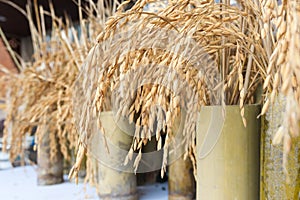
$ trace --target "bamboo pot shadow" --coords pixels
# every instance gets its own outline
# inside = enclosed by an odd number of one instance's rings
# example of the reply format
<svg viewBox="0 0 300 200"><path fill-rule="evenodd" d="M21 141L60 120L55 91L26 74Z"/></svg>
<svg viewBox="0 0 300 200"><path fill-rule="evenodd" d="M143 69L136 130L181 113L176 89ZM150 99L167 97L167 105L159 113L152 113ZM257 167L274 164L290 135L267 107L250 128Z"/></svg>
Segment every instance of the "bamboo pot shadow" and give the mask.
<svg viewBox="0 0 300 200"><path fill-rule="evenodd" d="M142 173L138 173L136 174L137 178L137 185L140 186L152 184L154 184L158 181L164 182L163 181L165 178L161 180L160 173L160 169L163 156L162 151L159 155L157 149L157 142L154 135L151 140L152 141L148 141L146 145L143 147L142 151L143 155L139 164L139 168L145 169ZM154 159L149 159L149 155L148 157L147 154L155 152L156 157L152 156L150 157Z"/></svg>

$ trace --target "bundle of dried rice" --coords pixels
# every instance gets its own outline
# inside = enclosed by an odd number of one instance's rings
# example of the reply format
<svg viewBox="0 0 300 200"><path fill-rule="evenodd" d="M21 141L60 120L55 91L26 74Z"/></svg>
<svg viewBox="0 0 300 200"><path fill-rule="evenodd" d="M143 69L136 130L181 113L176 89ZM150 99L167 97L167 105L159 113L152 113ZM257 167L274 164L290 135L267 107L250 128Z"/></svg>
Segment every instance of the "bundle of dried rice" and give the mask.
<svg viewBox="0 0 300 200"><path fill-rule="evenodd" d="M7 107L7 115L5 123L5 145L7 145L8 137L11 145L10 154L10 159L14 160L18 155L23 153L23 143L25 135L30 133L33 127L37 125L36 138L37 145L47 131L50 135L51 158L53 158L57 151L61 151L65 160L70 160L78 144L78 136L75 124L73 119L74 113L73 104L74 92L74 84L81 66L91 46L95 40L98 32L102 31L107 16L112 15L114 7L118 4L114 2L112 5L104 7L104 1L100 1L96 3L89 1L86 7L81 7L80 1L78 5L80 18L79 25L79 34L73 25L67 18L65 24L62 19L57 18L52 4L50 4L50 11L47 11L35 4L34 5L38 24L35 28L30 7L27 5L27 12L22 11L27 17L29 21L34 50L34 61L23 67L18 75L14 76L7 75L9 82L6 101ZM52 29L50 35L46 33L44 18L49 15L52 20ZM82 19L83 11L86 12L87 19ZM56 149L58 145L61 149ZM14 5L16 8L21 9Z"/></svg>
<svg viewBox="0 0 300 200"><path fill-rule="evenodd" d="M242 3L240 8L225 4L216 4L212 1L204 2L180 0L181 1L169 2L168 6L159 10L155 13L144 11L145 6L154 1L138 1L128 12L121 12L126 3L122 4L118 12L107 21L105 29L98 37L97 42L91 50L83 67L76 89L80 95L82 108L80 117L79 131L83 139L83 145L93 133L89 132L90 120L97 116L99 128L104 135L105 133L100 120L101 112L106 109L104 105L109 95L113 97L112 106L117 118L124 117L135 123L135 132L132 146L125 160L125 164L133 158L133 152L138 152L134 162L135 172L142 155L142 148L154 135L158 142L157 149L165 149L162 164L162 176L166 169L168 150L174 137L171 130L176 118L185 110L186 114L184 121L183 141L186 157L189 153L194 163L196 116L202 105L240 105L242 118L245 125L244 112L244 104L250 104L255 102L255 92L261 81L265 77L264 70L267 63L267 57L259 34L260 26L257 21L260 11L256 4L250 3ZM79 156L77 162L70 175L75 175L81 158ZM81 145L79 151L84 153L86 147ZM165 144L162 143L162 134L166 137Z"/></svg>

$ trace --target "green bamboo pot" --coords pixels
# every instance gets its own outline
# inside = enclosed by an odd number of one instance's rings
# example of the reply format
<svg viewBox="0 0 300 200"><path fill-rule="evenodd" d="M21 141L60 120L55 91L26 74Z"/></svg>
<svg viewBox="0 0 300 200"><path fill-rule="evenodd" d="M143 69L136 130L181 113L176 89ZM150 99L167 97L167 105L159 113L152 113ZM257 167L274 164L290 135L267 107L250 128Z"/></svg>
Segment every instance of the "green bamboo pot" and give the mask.
<svg viewBox="0 0 300 200"><path fill-rule="evenodd" d="M50 159L50 131L45 131L45 133L44 134L40 136L39 142L37 146L37 162L38 166L37 175L37 184L40 185L49 185L58 184L63 182L63 156L60 150L60 146L59 146L58 142L56 147L57 151L52 155L52 159Z"/></svg>
<svg viewBox="0 0 300 200"><path fill-rule="evenodd" d="M194 199L195 195L195 181L193 173L193 167L191 162L189 158L188 157L185 161L182 156L174 162L169 165L169 174L168 187L169 191L168 198L170 200L190 200Z"/></svg>
<svg viewBox="0 0 300 200"><path fill-rule="evenodd" d="M169 164L168 191L168 200L191 200L195 198L196 189L196 185L193 170L193 166L188 156L184 161L183 153L184 155L184 148L180 145L184 137L182 133L184 127L184 123L186 113L183 111L180 113L183 115L177 118L176 119L172 130L175 137L175 141L176 149L171 149L169 152L169 160L170 166Z"/></svg>
<svg viewBox="0 0 300 200"><path fill-rule="evenodd" d="M254 200L259 199L259 164L260 160L259 156L260 130L260 120L256 118L260 112L260 105L246 105L244 115L247 121L247 126L244 127L240 114L241 111L239 106L225 106L225 115L223 115L222 106L212 106L202 107L199 117L197 127L197 199L206 200L227 200L231 199L238 200Z"/></svg>
<svg viewBox="0 0 300 200"><path fill-rule="evenodd" d="M262 118L261 155L261 199L266 200L280 200L300 200L300 148L300 138L292 138L292 148L288 156L287 168L288 172L288 178L284 173L282 165L283 163L283 145L272 145L272 140L273 136L276 132L281 124L283 120L282 115L284 111L285 101L283 97L278 97L275 102L275 104L271 106L265 117ZM289 181L286 179L289 178Z"/></svg>
<svg viewBox="0 0 300 200"><path fill-rule="evenodd" d="M94 155L97 161L97 168L96 173L97 181L96 186L98 195L101 200L138 200L136 182L136 177L134 173L130 173L129 171L133 171L122 167L125 158L123 154L119 154L119 150L121 149L127 152L130 148L132 140L132 135L128 135L128 131L132 133L135 130L130 127L126 127L126 123L120 122L117 125L115 122L113 112L102 112L100 117L102 124L105 129L105 133L108 144L108 153L103 141L103 137L102 133L94 134L93 138L89 139L90 144L88 149L92 155Z"/></svg>

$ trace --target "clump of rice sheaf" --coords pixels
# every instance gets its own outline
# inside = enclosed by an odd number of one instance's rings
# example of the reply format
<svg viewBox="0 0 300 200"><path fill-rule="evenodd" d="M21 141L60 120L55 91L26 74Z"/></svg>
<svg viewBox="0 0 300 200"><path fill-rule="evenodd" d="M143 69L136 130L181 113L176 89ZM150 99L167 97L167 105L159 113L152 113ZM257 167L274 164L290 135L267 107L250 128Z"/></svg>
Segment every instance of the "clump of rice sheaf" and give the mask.
<svg viewBox="0 0 300 200"><path fill-rule="evenodd" d="M240 2L239 7L233 6L228 3L218 4L211 1L192 1L181 0L177 1L169 1L167 7L159 9L156 13L145 11L145 5L156 1L139 1L129 10L123 13L122 8L127 2L122 3L120 10L107 21L104 31L99 34L97 42L91 50L82 69L79 89L75 87L75 90L81 90L80 96L83 107L80 117L79 132L89 139L93 133L88 131L90 121L96 114L99 129L105 136L105 131L100 121L101 112L107 109L103 106L109 96L113 96L112 108L116 108L115 112L117 118L124 117L135 123L135 131L132 145L124 164L132 159L133 152L139 152L134 162L135 171L142 156L141 150L154 134L157 141L157 150L164 148L161 175L165 172L167 163L168 150L174 137L172 130L176 119L186 109L186 115L184 121L183 138L185 157L190 156L195 168L195 159L196 115L203 105L239 105L241 110L241 117L245 126L244 109L244 104L252 104L256 102L255 96L256 90L266 77L265 70L268 60L260 35L261 27L257 19L261 16L260 8L254 3ZM71 172L70 176L76 176L77 169L75 166ZM86 152L85 145L80 145L79 152ZM162 143L162 135L165 135L165 144ZM78 158L76 166L80 163L81 158Z"/></svg>
<svg viewBox="0 0 300 200"><path fill-rule="evenodd" d="M50 2L50 11L47 11L37 5L35 0L33 5L37 23L37 28L33 23L31 7L28 4L25 11L9 1L3 1L13 6L26 16L29 21L34 50L33 61L25 64L20 70L20 73L15 75L7 73L5 77L7 86L6 108L7 114L5 122L4 141L4 147L10 142L10 158L13 162L18 155L23 154L24 148L23 143L25 135L30 133L33 127L37 126L36 137L36 143L39 144L41 139L46 132L49 133L50 141L50 157L52 159L57 151L61 151L63 155L64 159L71 161L72 155L76 152L79 138L76 125L73 119L76 113L73 108L74 84L80 70L80 68L91 46L96 39L97 33L102 31L107 17L113 14L117 2L104 6L105 1L99 1L95 3L89 0L84 7L78 4L79 15L80 19L78 25L80 33L75 28L69 18L63 19L56 17L54 7ZM45 18L51 16L52 24L51 34L47 34L45 26ZM93 170L87 159L87 171ZM85 12L87 18L83 19L83 12ZM57 149L58 144L61 149ZM87 179L92 178L87 175Z"/></svg>

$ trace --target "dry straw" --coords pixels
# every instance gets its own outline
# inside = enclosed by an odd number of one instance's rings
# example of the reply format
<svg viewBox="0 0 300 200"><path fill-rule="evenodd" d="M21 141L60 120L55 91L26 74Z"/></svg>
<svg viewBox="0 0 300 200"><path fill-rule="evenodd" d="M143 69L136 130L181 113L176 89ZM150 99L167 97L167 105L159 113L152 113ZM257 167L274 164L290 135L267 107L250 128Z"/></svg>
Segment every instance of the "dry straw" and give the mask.
<svg viewBox="0 0 300 200"><path fill-rule="evenodd" d="M79 132L86 138L90 138L93 133L89 132L90 119L98 117L98 127L105 136L105 132L100 121L101 112L105 110L104 103L112 95L114 100L112 104L117 118L124 117L135 123L135 131L132 145L124 164L135 158L134 165L136 171L141 157L141 149L154 135L157 141L157 149L165 149L162 164L162 176L166 169L168 151L174 137L172 130L175 120L185 109L186 111L185 123L183 144L186 152L185 156L190 155L195 166L195 156L196 116L201 106L210 105L240 105L242 119L246 127L246 121L244 117L244 105L256 102L255 96L256 90L266 76L265 70L268 63L268 58L260 36L260 24L256 17L261 15L258 5L252 2L241 2L239 7L231 6L229 2L222 4L216 4L212 1L169 1L168 6L155 13L145 11L145 6L154 1L138 1L128 12L122 12L122 8L107 21L104 31L98 35L98 41L91 50L84 66L79 84L75 89L81 92L83 109L80 117ZM81 158L78 158L77 162L70 175L76 175ZM85 152L83 144L78 151ZM162 135L165 135L165 144L162 143ZM138 152L137 156L133 159L133 152ZM124 2L123 6L128 2Z"/></svg>
<svg viewBox="0 0 300 200"><path fill-rule="evenodd" d="M31 11L27 4L27 17L29 21L35 53L33 62L24 67L17 76L11 77L6 101L7 105L7 115L5 123L5 136L10 138L11 148L10 150L11 160L15 160L16 156L23 152L23 139L27 133L28 135L34 126L38 127L36 135L38 145L40 139L47 130L50 134L51 157L59 150L61 151L66 159L70 159L70 153L68 150L74 148L77 144L77 134L71 121L72 117L71 106L69 106L71 101L72 82L75 78L78 71L77 60L72 59L73 53L70 48L71 46L70 41L67 40L65 31L68 27L64 27L61 21L55 17L53 8L50 13L53 18L51 38L48 42L45 33L44 21L41 22L42 29L37 30L34 26ZM45 12L41 7L37 15L37 19L44 19ZM57 141L61 149L55 149Z"/></svg>
<svg viewBox="0 0 300 200"><path fill-rule="evenodd" d="M41 136L46 130L44 125L48 125L52 135L52 143L59 143L65 158L69 158L69 149L75 148L79 142L77 160L70 173L70 177L76 177L86 152L86 139L91 137L91 120L97 117L98 127L105 136L100 120L101 112L107 110L114 110L117 118L126 117L136 125L132 146L124 162L134 159L136 170L141 157L141 149L154 135L157 142L157 149L164 149L164 158L162 164L162 175L166 170L168 151L174 137L172 129L176 119L186 110L183 145L187 156L189 155L195 166L195 140L196 116L201 107L207 105L240 105L242 121L247 125L244 115L244 105L257 102L256 96L257 88L262 85L265 90L264 103L261 115L265 114L269 107L279 93L285 94L287 101L284 121L274 138L274 143L279 143L283 138L285 158L291 147L291 136L298 136L299 106L299 66L300 16L299 0L284 0L280 6L275 0L237 1L239 6L232 6L228 0L218 5L212 1L180 1L169 1L167 6L154 13L145 11L145 6L156 1L138 1L130 10L123 12L129 1L122 3L116 13L112 12L117 4L113 4L106 10L103 0L95 4L89 1L89 7L83 8L79 5L80 14L84 10L88 16L88 20L80 19L81 34L80 38L70 22L64 23L55 17L53 8L48 13L41 8L35 9L41 26L34 27L30 8L27 9L35 52L35 61L28 67L23 67L19 76L11 76L8 100L8 116L6 122L6 136L11 136L12 146L11 154L13 158L22 151L22 139L33 126L38 125L37 136ZM45 15L50 15L54 21L50 41L46 40L44 21ZM95 174L90 165L89 175ZM137 152L138 156L133 158L133 152ZM76 129L81 135L79 141ZM113 15L107 21L105 17ZM162 142L163 134L166 139Z"/></svg>
<svg viewBox="0 0 300 200"><path fill-rule="evenodd" d="M29 21L34 50L33 61L25 65L20 68L20 73L16 75L6 73L7 95L6 100L7 110L7 116L5 121L4 146L10 143L10 159L13 161L18 155L23 154L24 150L23 142L26 135L30 133L33 127L37 125L36 138L36 142L38 146L41 139L47 131L50 135L50 155L52 159L57 151L61 151L65 160L72 161L72 156L76 151L78 143L78 135L77 128L73 119L74 115L73 103L74 93L74 84L79 72L81 66L91 46L96 39L97 33L102 31L106 17L112 15L114 7L117 3L104 7L104 1L100 1L96 3L89 1L85 2L85 6L81 6L80 0L78 6L80 19L76 29L74 25L68 18L63 19L56 17L54 7L50 2L50 10L46 11L35 1L32 7L31 4L26 5L26 12L16 5L8 1L2 1L13 6L26 16ZM51 31L47 31L45 25L45 18L49 16L52 20L52 27ZM92 162L89 158L87 164L87 170L93 171ZM34 24L32 9L30 8L34 8L37 24L37 28ZM84 13L87 18L83 18ZM92 178L87 175L87 179Z"/></svg>

